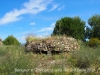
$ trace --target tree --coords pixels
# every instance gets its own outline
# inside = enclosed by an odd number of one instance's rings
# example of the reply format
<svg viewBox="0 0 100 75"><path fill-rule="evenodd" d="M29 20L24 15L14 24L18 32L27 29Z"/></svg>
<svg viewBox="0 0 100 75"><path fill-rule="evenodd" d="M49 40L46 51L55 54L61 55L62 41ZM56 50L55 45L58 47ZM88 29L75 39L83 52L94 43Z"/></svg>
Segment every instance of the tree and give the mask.
<svg viewBox="0 0 100 75"><path fill-rule="evenodd" d="M56 22L52 35L64 35L62 34L69 36L74 37L74 38L83 40L85 31L84 29L85 25L85 22L83 21L78 17L70 18L72 17L66 17L62 18Z"/></svg>
<svg viewBox="0 0 100 75"><path fill-rule="evenodd" d="M96 38L100 39L100 15L94 14L96 15L93 15L90 19L89 17L88 23L91 27L92 29L91 34L92 34L91 38Z"/></svg>
<svg viewBox="0 0 100 75"><path fill-rule="evenodd" d="M9 36L2 42L6 45L20 45L19 41L13 36L11 35L12 36Z"/></svg>

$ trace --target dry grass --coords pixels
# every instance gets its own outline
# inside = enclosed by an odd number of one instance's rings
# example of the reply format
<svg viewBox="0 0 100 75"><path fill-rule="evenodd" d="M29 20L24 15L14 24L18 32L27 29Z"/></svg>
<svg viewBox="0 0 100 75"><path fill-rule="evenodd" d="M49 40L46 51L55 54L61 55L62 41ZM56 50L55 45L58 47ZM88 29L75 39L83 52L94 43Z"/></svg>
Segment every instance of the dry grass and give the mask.
<svg viewBox="0 0 100 75"><path fill-rule="evenodd" d="M16 46L1 46L0 49L0 75L96 75L94 74L99 75L99 73L96 73L99 71L100 65L100 48L95 48L95 49L87 47L86 46L82 44L82 47L81 45L80 50L77 50L77 51L70 54L64 53L62 53L58 55L55 55L51 56L53 55L38 54L34 54L30 53L26 54L24 51L24 47L20 46L22 47ZM80 59L83 59L88 58L88 59L90 63L90 68L94 69L98 69L97 70L96 72L91 72L91 71L86 73L84 72L75 71L74 68L77 68L74 65L80 57ZM81 70L80 68L79 70Z"/></svg>

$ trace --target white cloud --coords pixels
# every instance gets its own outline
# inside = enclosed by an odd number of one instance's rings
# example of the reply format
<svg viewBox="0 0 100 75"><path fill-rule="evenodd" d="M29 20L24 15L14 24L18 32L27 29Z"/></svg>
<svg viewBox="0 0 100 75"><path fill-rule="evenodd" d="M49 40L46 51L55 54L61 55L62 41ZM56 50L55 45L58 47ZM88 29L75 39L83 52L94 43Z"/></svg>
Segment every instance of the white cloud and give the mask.
<svg viewBox="0 0 100 75"><path fill-rule="evenodd" d="M36 31L39 32L44 32L53 31L55 24L56 23L53 23L49 26L51 27L47 27L40 29L42 30Z"/></svg>
<svg viewBox="0 0 100 75"><path fill-rule="evenodd" d="M53 28L49 27L47 28L43 28L40 30L36 32L45 32L53 30Z"/></svg>
<svg viewBox="0 0 100 75"><path fill-rule="evenodd" d="M26 36L22 35L24 36L22 36L16 38L20 41L18 42L25 43L26 41Z"/></svg>
<svg viewBox="0 0 100 75"><path fill-rule="evenodd" d="M35 25L36 23L35 22L31 22L30 25Z"/></svg>
<svg viewBox="0 0 100 75"><path fill-rule="evenodd" d="M25 40L26 38L26 36L22 36L17 38L20 40Z"/></svg>
<svg viewBox="0 0 100 75"><path fill-rule="evenodd" d="M16 8L15 10L5 14L3 18L0 19L0 25L5 24L11 22L17 21L21 19L21 17L19 17L20 14Z"/></svg>
<svg viewBox="0 0 100 75"><path fill-rule="evenodd" d="M51 24L51 27L54 27L55 26L55 22Z"/></svg>
<svg viewBox="0 0 100 75"><path fill-rule="evenodd" d="M58 10L59 11L65 8L64 4L63 6L59 7Z"/></svg>
<svg viewBox="0 0 100 75"><path fill-rule="evenodd" d="M21 19L21 15L26 14L34 14L34 15L38 13L47 9L47 5L51 3L53 1L51 0L29 0L29 2L25 2L23 5L23 8L19 9L20 10L16 9L12 10L13 11L8 12L1 18L0 19L0 25L6 24L12 22L17 21Z"/></svg>
<svg viewBox="0 0 100 75"><path fill-rule="evenodd" d="M50 36L50 35L54 28L55 24L56 23L52 23L49 27L42 28L42 29L36 32L37 33L37 37L45 38L46 37Z"/></svg>
<svg viewBox="0 0 100 75"><path fill-rule="evenodd" d="M51 9L48 11L52 11L58 8L59 4L53 4Z"/></svg>
<svg viewBox="0 0 100 75"><path fill-rule="evenodd" d="M50 34L53 30L55 25L55 23L53 23L48 27L42 28L42 29L33 33L31 32L33 31L27 31L18 33L15 35L17 38L21 43L25 43L26 41L25 42L26 37L32 35L40 38L44 38L50 36ZM36 28L31 28L34 29Z"/></svg>

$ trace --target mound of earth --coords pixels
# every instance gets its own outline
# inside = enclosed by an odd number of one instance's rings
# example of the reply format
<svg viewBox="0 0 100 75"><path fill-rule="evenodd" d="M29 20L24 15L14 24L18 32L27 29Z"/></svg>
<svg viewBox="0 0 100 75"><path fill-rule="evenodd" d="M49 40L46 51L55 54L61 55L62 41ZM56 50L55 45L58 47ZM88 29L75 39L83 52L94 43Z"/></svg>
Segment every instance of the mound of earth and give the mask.
<svg viewBox="0 0 100 75"><path fill-rule="evenodd" d="M30 41L27 40L26 44L25 49L26 52L30 52L30 51L34 53L35 52L36 53L40 52L38 53L43 53L43 52L48 54L49 53L55 53L68 52L72 51L77 50L79 49L79 45L76 39L72 38L73 37L59 36L51 36L53 37L49 37L44 39L39 39L35 40L37 39L34 40L34 39Z"/></svg>

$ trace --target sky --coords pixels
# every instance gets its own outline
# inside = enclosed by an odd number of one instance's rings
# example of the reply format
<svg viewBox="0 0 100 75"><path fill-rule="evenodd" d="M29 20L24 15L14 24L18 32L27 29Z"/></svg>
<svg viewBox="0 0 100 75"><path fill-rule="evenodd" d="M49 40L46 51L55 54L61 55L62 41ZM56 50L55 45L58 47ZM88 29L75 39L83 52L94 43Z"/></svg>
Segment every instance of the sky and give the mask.
<svg viewBox="0 0 100 75"><path fill-rule="evenodd" d="M38 37L45 37L50 36L51 32L52 33L55 26L56 21L64 17L73 17L78 16L87 23L86 24L87 26L88 19L92 17L92 16L96 14L100 14L100 0L15 0L1 0L0 3L0 38L3 40L9 36L10 35L12 35L18 39L21 43L25 43L26 42L25 39L28 35L34 35Z"/></svg>

